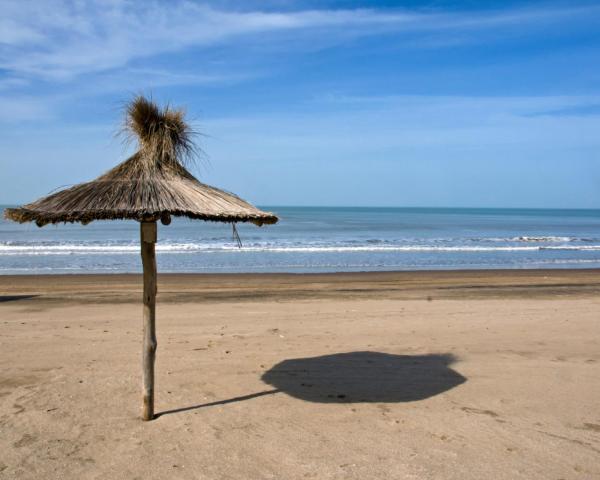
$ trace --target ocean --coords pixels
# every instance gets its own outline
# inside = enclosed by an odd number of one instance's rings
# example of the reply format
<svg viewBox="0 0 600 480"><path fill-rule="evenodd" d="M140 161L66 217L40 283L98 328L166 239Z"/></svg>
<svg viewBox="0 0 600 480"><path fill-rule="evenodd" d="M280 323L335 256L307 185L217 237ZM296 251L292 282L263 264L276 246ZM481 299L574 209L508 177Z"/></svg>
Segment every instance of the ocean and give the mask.
<svg viewBox="0 0 600 480"><path fill-rule="evenodd" d="M416 208L292 207L260 207L280 215L279 224L259 228L251 224L237 224L242 243L241 249L233 237L231 225L175 218L170 226L159 225L159 239L156 247L159 272L335 272L403 270L530 268L600 268L600 210ZM97 221L86 226L66 224L50 225L40 228L32 224L21 225L1 219L0 224L0 274L83 273L140 272L139 225L132 221Z"/></svg>

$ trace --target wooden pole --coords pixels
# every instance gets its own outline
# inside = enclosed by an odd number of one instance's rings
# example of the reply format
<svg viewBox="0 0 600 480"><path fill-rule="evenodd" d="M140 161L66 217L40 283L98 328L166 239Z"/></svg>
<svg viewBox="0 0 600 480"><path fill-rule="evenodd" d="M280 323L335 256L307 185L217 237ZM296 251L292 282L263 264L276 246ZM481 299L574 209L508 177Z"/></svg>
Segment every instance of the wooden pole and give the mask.
<svg viewBox="0 0 600 480"><path fill-rule="evenodd" d="M142 420L147 421L154 419L154 367L157 344L155 330L155 301L157 289L156 272L155 245L157 237L157 225L155 221L141 222L141 251L143 270L143 353L142 357L143 369L143 389Z"/></svg>

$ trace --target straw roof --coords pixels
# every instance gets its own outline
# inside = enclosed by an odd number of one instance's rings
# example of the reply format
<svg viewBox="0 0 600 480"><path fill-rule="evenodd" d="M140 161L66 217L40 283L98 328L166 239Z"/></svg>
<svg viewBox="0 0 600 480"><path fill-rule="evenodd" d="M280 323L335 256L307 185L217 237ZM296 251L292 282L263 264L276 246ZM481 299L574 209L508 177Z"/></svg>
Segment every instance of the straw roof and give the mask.
<svg viewBox="0 0 600 480"><path fill-rule="evenodd" d="M184 163L196 154L191 131L184 119L184 112L167 107L161 109L155 103L140 96L133 100L127 108L125 128L139 143L139 150L129 158L93 181L82 183L55 193L19 208L6 209L4 214L6 218L22 223L35 221L38 226L62 222L79 222L86 224L94 220L117 219L128 219L149 221L161 219L165 222L171 215L211 221L230 222L252 222L258 225L276 223L278 219L274 214L262 211L233 194L199 182L186 168Z"/></svg>

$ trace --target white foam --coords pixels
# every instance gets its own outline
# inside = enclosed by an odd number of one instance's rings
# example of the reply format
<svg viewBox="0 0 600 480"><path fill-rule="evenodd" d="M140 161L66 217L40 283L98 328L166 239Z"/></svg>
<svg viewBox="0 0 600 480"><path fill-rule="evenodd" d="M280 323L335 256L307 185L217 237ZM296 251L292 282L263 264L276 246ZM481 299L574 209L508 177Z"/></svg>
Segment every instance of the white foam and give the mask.
<svg viewBox="0 0 600 480"><path fill-rule="evenodd" d="M516 237L508 240L516 241L527 242L544 242L549 243L568 242L577 241L578 239L572 237L556 236L522 236Z"/></svg>
<svg viewBox="0 0 600 480"><path fill-rule="evenodd" d="M600 251L600 245L493 245L389 245L359 245L295 244L291 245L279 244L256 244L246 245L239 248L234 244L171 243L163 244L157 243L156 252L165 254L238 252L309 253L396 252L520 252L549 250L580 251ZM25 255L29 256L54 255L137 255L139 251L139 245L133 244L90 244L26 245L0 244L0 255Z"/></svg>

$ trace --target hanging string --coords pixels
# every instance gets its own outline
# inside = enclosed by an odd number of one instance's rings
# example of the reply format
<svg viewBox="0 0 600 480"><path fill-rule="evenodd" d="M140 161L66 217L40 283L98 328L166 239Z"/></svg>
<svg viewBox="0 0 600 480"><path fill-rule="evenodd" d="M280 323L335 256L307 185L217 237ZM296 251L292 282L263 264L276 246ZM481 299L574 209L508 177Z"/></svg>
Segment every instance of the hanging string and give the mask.
<svg viewBox="0 0 600 480"><path fill-rule="evenodd" d="M232 229L233 239L236 241L238 248L242 248L242 242L236 227L236 223L232 223Z"/></svg>

